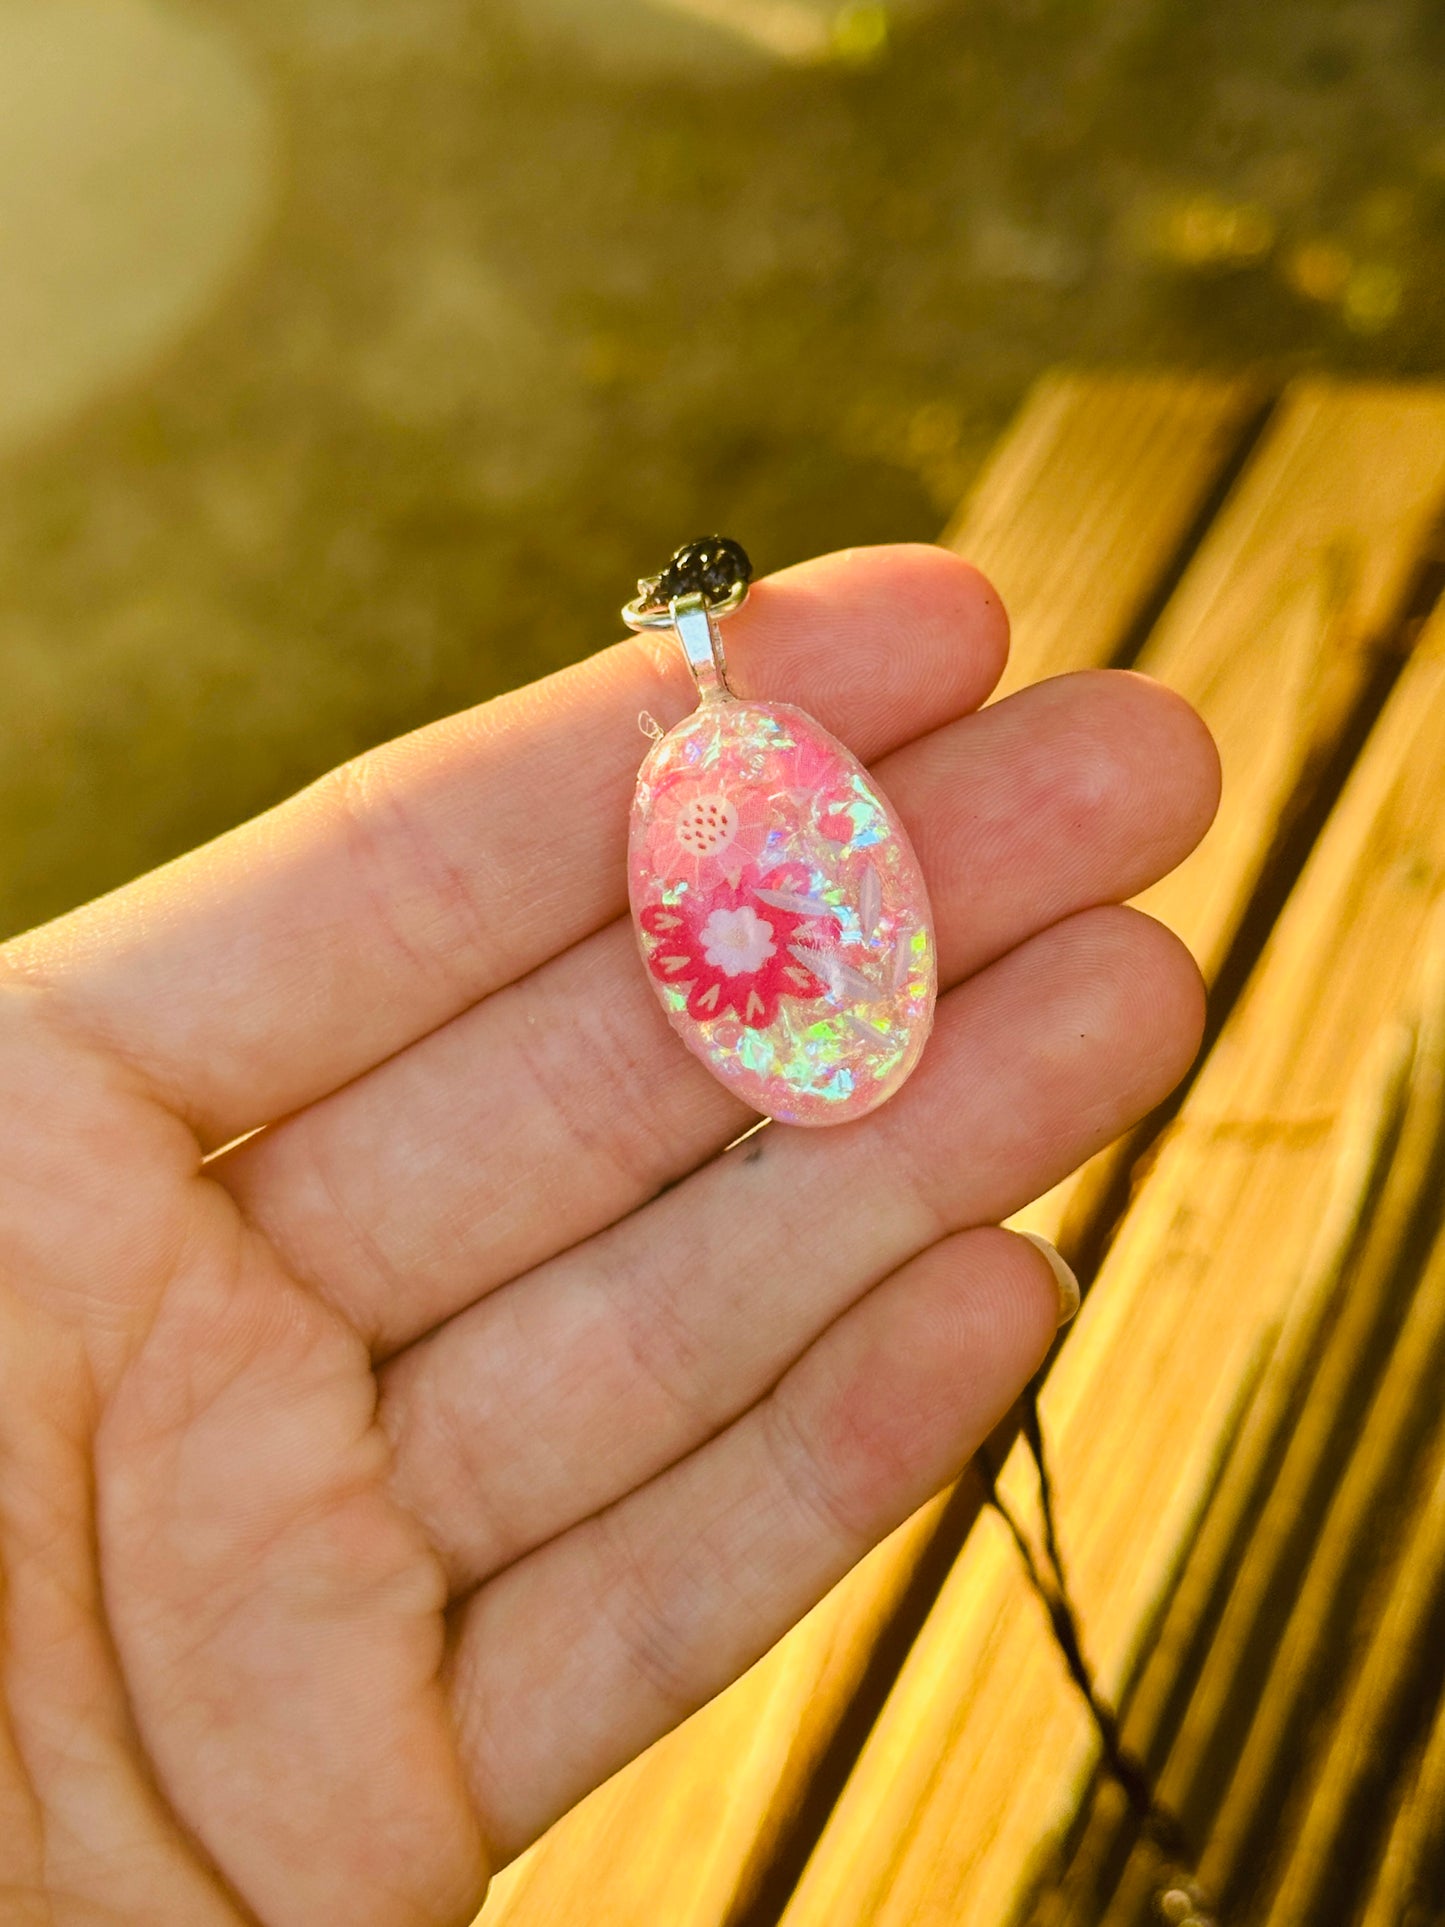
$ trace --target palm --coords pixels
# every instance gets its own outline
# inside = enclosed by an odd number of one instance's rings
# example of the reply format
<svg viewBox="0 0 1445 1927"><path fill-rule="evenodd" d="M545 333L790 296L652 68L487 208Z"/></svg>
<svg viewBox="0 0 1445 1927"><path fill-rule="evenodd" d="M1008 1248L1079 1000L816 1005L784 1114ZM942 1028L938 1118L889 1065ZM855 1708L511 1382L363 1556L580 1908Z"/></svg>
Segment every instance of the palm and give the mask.
<svg viewBox="0 0 1445 1927"><path fill-rule="evenodd" d="M947 995L924 1067L885 1112L830 1133L773 1132L719 1156L747 1120L669 1036L619 921L622 833L637 708L680 714L685 676L632 642L526 696L392 747L169 873L17 945L0 1010L0 1516L6 1697L0 1736L0 1883L59 1919L400 1923L465 1921L495 1864L747 1664L867 1547L956 1470L1046 1350L1055 1320L1048 1271L1028 1246L989 1227L1130 1122L1179 1076L1198 1034L1198 980L1172 940L1116 903L1184 855L1213 808L1210 747L1184 707L1136 678L1067 678L972 717L1000 667L998 612L976 577L934 552L874 551L810 566L767 586L737 625L739 681L803 703L873 760L912 826L933 887Z"/></svg>

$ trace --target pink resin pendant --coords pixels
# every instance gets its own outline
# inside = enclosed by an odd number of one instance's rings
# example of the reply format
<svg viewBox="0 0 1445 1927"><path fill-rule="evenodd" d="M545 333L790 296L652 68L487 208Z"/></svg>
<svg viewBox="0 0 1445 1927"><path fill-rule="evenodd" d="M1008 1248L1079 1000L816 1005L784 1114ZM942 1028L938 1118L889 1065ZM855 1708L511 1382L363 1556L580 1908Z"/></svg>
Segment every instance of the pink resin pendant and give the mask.
<svg viewBox="0 0 1445 1927"><path fill-rule="evenodd" d="M891 805L852 754L797 707L737 700L728 689L714 616L720 600L696 593L672 597L665 607L699 679L702 699L697 710L656 742L642 764L631 816L628 886L642 957L670 1021L690 1050L749 1106L779 1121L816 1126L858 1118L890 1097L913 1070L930 1030L936 994L935 951L925 884L909 839ZM624 613L637 627L657 596L656 584L644 584L642 597ZM674 561L723 546L715 540L681 551Z"/></svg>

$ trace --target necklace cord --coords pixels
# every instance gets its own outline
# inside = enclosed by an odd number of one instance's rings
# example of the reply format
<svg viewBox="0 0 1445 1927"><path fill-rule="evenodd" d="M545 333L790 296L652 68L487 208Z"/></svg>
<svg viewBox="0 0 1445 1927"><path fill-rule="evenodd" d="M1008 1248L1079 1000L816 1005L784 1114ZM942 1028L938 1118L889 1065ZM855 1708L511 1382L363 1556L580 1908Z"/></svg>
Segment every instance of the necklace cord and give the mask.
<svg viewBox="0 0 1445 1927"><path fill-rule="evenodd" d="M1037 1474L1044 1554L1041 1560L1014 1509L998 1489L998 1472L986 1447L980 1449L975 1460L986 1502L1001 1520L1014 1543L1030 1587L1046 1610L1051 1633L1099 1738L1102 1768L1122 1791L1141 1830L1169 1862L1169 1877L1190 1901L1189 1921L1197 1927L1220 1927L1216 1915L1208 1911L1192 1875L1196 1860L1178 1819L1160 1799L1145 1765L1125 1746L1116 1713L1102 1697L1083 1649L1079 1617L1065 1570L1059 1540L1054 1486L1049 1467L1035 1382L1026 1392L1020 1414L1020 1430Z"/></svg>

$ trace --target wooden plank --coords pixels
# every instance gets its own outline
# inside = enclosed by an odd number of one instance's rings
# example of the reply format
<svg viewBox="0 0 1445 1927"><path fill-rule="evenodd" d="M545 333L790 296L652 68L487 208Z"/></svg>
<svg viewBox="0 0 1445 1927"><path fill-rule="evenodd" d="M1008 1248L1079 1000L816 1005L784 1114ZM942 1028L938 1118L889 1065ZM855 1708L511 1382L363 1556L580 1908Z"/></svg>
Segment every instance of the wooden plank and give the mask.
<svg viewBox="0 0 1445 1927"><path fill-rule="evenodd" d="M1429 1499L1444 1444L1437 1389L1445 1353L1445 1241L1423 1262L1445 1148L1445 919L1437 914L1426 948L1417 1020L1388 1028L1342 1129L1330 1204L1245 1422L1124 1708L1126 1744L1153 1764L1161 1796L1190 1839L1208 1846L1198 1871L1213 1910L1229 1920L1264 1918L1283 1923L1322 1917L1307 1884L1328 1879L1331 1917L1354 1918L1376 1841L1399 1791L1376 1766L1405 1766L1410 1706L1430 1691L1434 1641L1404 1639L1400 1630L1438 1599L1439 1545ZM1085 1827L1057 1881L1029 1913L1031 1927L1104 1919L1110 1927L1152 1927L1164 1863L1097 1787Z"/></svg>
<svg viewBox="0 0 1445 1927"><path fill-rule="evenodd" d="M1341 385L1309 382L1295 386L1258 449L1249 488L1238 493L1189 571L1138 665L1188 696L1209 720L1222 754L1224 799L1217 822L1194 855L1140 900L1143 908L1184 934L1210 979L1218 973L1270 853L1309 805L1313 785L1328 768L1384 656L1397 652L1396 621L1424 559L1435 557L1445 507L1445 389L1437 387Z"/></svg>
<svg viewBox="0 0 1445 1927"><path fill-rule="evenodd" d="M1186 696L1209 722L1221 755L1223 796L1216 821L1194 855L1137 901L1187 942L1218 1000L1231 1000L1342 774L1339 764L1357 748L1356 721L1367 716L1410 638L1402 623L1420 584L1440 563L1445 522L1445 391L1439 385L1294 383L1259 442L1245 474L1181 581L1136 665ZM1042 1202L1026 1221L1087 1261L1123 1178L1143 1147L1127 1137Z"/></svg>
<svg viewBox="0 0 1445 1927"><path fill-rule="evenodd" d="M870 1557L744 1679L580 1805L497 1881L481 1918L485 1927L633 1927L642 1920L677 1927L715 1927L746 1902L773 1853L779 1826L808 1782L853 1695L881 1628L890 1618L932 1536L940 1508L927 1507ZM1259 412L1260 394L1249 382L1053 377L1040 384L949 537L999 585L1013 618L1012 685L1069 667L1113 661L1137 618L1175 573L1181 548Z"/></svg>
<svg viewBox="0 0 1445 1927"><path fill-rule="evenodd" d="M1361 1927L1398 1927L1413 1920L1427 1922L1445 1917L1445 1700L1441 1698L1408 1795L1399 1808L1376 1876L1373 1890L1361 1921Z"/></svg>
<svg viewBox="0 0 1445 1927"><path fill-rule="evenodd" d="M1356 1654L1323 1640L1316 1651L1300 1655L1305 1639L1292 1640L1271 1678L1264 1713L1287 1680L1288 1661L1306 1656L1316 1671L1332 1662L1335 1676L1348 1682L1328 1734L1328 1750L1317 1764L1308 1748L1297 1748L1276 1761L1268 1814L1275 1800L1295 1807L1288 1821L1288 1857L1270 1900L1268 1927L1288 1927L1325 1917L1332 1897L1363 1873L1356 1854L1341 1851L1357 1830L1367 1838L1376 1780L1389 1780L1385 1763L1398 1759L1395 1738L1409 1727L1414 1695L1431 1687L1445 1585L1445 1450L1437 1436L1425 1501L1407 1515L1408 1531L1400 1545L1373 1623L1353 1625L1363 1650ZM1401 1468L1376 1464L1376 1481L1360 1480L1360 1498L1377 1516L1388 1513ZM1322 1604L1309 1593L1326 1578L1318 1559L1299 1601L1294 1633L1301 1618L1323 1618ZM1442 1352L1437 1342L1429 1356L1436 1414ZM1309 1705L1293 1710L1292 1727L1298 1732ZM1206 1880L1217 1878L1210 1854L1202 1871ZM1251 1790L1248 1776L1235 1783L1241 1799ZM1373 1549L1356 1536L1356 1551Z"/></svg>
<svg viewBox="0 0 1445 1927"><path fill-rule="evenodd" d="M1013 621L1014 649L998 695L1070 669L1110 664L1131 653L1193 545L1191 537L1249 445L1263 416L1263 394L1252 383L1195 377L1059 374L1042 378L1017 425L997 449L943 540L982 569L998 589Z"/></svg>
<svg viewBox="0 0 1445 1927"><path fill-rule="evenodd" d="M1435 908L1445 894L1445 818L1439 782L1445 763L1445 615L1433 622L1395 691L1240 1004L1205 1067L1128 1216L1043 1395L1058 1481L1063 1542L1104 1692L1117 1697L1147 1647L1239 1419L1240 1406L1310 1268L1349 1097L1396 1014L1411 1008ZM786 1926L997 1927L1013 1919L1076 1809L1093 1761L1091 1734L1001 1529L985 1518L949 1578L785 1915ZM1027 1509L1028 1479L1018 1453L1004 1475L1011 1498ZM1439 439L1438 405L1423 426Z"/></svg>

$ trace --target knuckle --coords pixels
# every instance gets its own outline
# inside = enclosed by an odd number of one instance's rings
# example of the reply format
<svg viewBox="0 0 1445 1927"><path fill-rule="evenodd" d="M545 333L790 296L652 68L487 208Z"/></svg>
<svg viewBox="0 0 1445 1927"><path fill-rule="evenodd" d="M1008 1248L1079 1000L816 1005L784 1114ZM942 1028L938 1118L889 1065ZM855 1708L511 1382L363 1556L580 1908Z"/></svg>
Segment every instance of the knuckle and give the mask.
<svg viewBox="0 0 1445 1927"><path fill-rule="evenodd" d="M611 1525L606 1514L599 1519L599 1548L604 1580L598 1591L609 1626L619 1645L624 1668L645 1683L666 1707L678 1715L691 1710L697 1699L698 1657L691 1628L696 1616L687 1609L687 1597L679 1597L679 1584L687 1590L681 1562L674 1560L665 1571L676 1576L671 1586L664 1571L647 1565L623 1527Z"/></svg>
<svg viewBox="0 0 1445 1927"><path fill-rule="evenodd" d="M850 1456L824 1450L814 1432L800 1419L784 1391L775 1392L764 1408L769 1459L782 1485L795 1506L815 1523L820 1523L829 1537L861 1550L871 1542L871 1534L840 1469L840 1462Z"/></svg>

